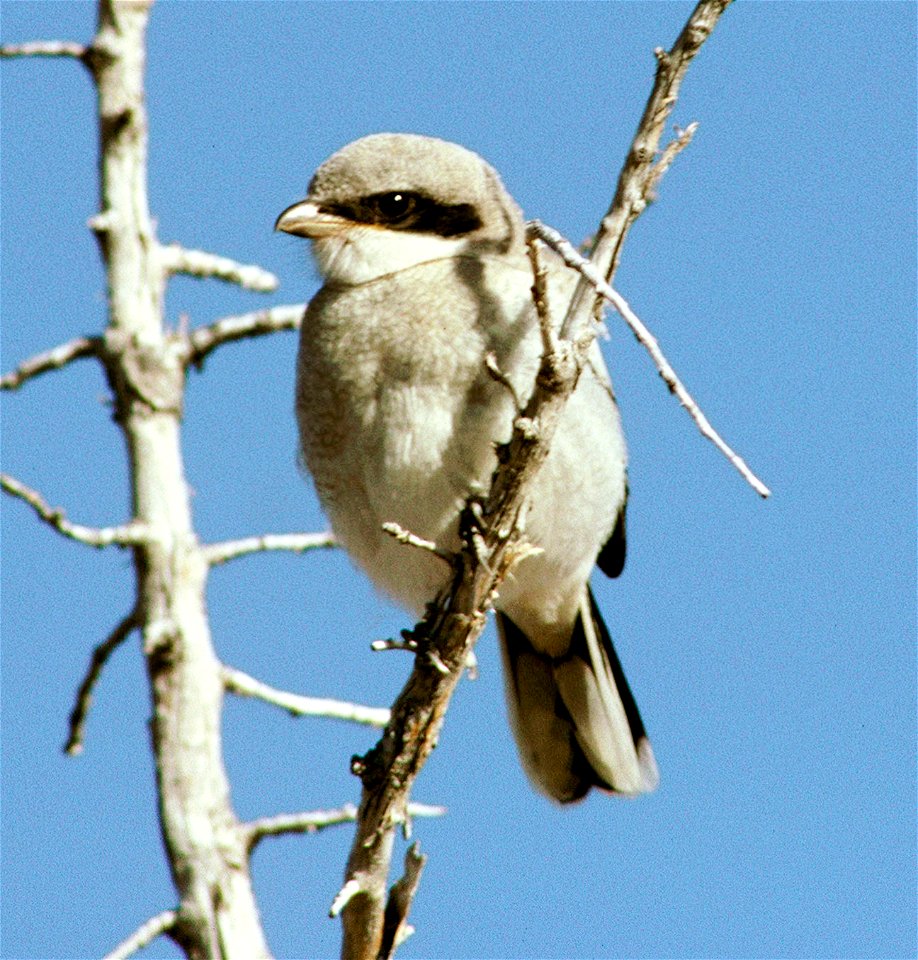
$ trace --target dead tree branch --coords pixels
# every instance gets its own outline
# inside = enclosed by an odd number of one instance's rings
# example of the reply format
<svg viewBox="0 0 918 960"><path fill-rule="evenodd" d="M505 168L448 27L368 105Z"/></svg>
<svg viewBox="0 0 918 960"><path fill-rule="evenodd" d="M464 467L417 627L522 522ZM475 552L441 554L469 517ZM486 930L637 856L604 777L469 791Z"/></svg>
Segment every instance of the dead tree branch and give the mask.
<svg viewBox="0 0 918 960"><path fill-rule="evenodd" d="M303 304L280 306L237 316L226 317L210 325L196 329L190 332L183 348L185 362L199 367L209 354L218 347L240 339L256 337L281 331L298 329L305 309Z"/></svg>
<svg viewBox="0 0 918 960"><path fill-rule="evenodd" d="M206 562L211 566L221 565L233 560L259 552L284 551L303 553L318 549L329 549L337 546L337 541L330 532L310 534L269 534L211 544L202 547L202 554Z"/></svg>
<svg viewBox="0 0 918 960"><path fill-rule="evenodd" d="M403 822L412 785L437 741L447 707L465 666L467 656L482 629L496 588L526 546L519 539L519 522L531 481L545 459L564 404L573 391L586 356L587 338L579 335L591 317L597 294L586 279L580 281L565 318L557 348L545 350L533 392L523 413L515 418L511 440L497 452L499 463L484 507L467 508L459 524L464 546L458 557L456 576L414 632L419 646L412 673L392 709L392 718L376 748L353 765L363 784L357 829L345 873L344 884L332 907L342 915L344 930L342 956L348 960L376 960L390 950L386 920L386 890L396 825ZM684 72L725 8L727 0L701 0L670 53L658 53L659 67L655 86L619 182L615 198L594 245L592 261L603 276L611 276L629 225L641 211L649 168Z"/></svg>
<svg viewBox="0 0 918 960"><path fill-rule="evenodd" d="M69 734L63 750L70 755L76 755L82 752L84 727L92 701L92 697L95 686L108 660L115 651L139 625L136 610L132 610L115 628L107 638L94 649L89 666L77 693L74 706L69 719Z"/></svg>
<svg viewBox="0 0 918 960"><path fill-rule="evenodd" d="M139 928L110 952L103 960L125 960L149 944L159 936L171 932L175 927L178 920L178 913L174 910L166 910L144 922Z"/></svg>
<svg viewBox="0 0 918 960"><path fill-rule="evenodd" d="M234 668L222 665L221 674L226 690L240 696L258 699L278 707L297 717L304 716L323 717L383 728L389 720L390 712L387 708L376 708L334 699L311 697L291 693L274 688Z"/></svg>
<svg viewBox="0 0 918 960"><path fill-rule="evenodd" d="M0 390L15 390L28 380L52 370L60 369L75 360L85 357L98 355L103 341L98 337L79 337L69 342L37 355L23 362L14 370L0 377Z"/></svg>
<svg viewBox="0 0 918 960"><path fill-rule="evenodd" d="M383 934L380 955L381 960L387 960L394 955L396 949L414 932L414 928L407 922L410 907L420 882L421 874L428 858L420 853L419 845L416 841L406 851L403 876L395 883L390 891L385 910Z"/></svg>
<svg viewBox="0 0 918 960"><path fill-rule="evenodd" d="M537 221L529 221L528 228L530 233L551 246L562 258L567 265L585 277L599 294L610 303L622 317L637 339L650 355L660 376L668 388L677 398L693 419L702 435L713 443L758 494L764 498L770 497L770 491L752 471L745 462L718 434L687 390L662 352L656 339L630 307L623 297L606 282L591 263L580 255L570 242L555 230Z"/></svg>
<svg viewBox="0 0 918 960"><path fill-rule="evenodd" d="M213 278L236 284L245 289L260 292L272 292L277 288L279 281L273 274L256 265L244 265L228 258L199 250L185 248L174 243L160 248L160 258L163 269L168 275L183 274L200 278Z"/></svg>
<svg viewBox="0 0 918 960"><path fill-rule="evenodd" d="M250 849L254 848L265 837L280 836L292 833L314 833L326 828L356 821L358 809L354 804L346 804L337 809L312 811L290 814L283 814L259 819L243 825L247 833ZM437 817L446 814L445 807L422 804L410 804L408 810L409 817Z"/></svg>
<svg viewBox="0 0 918 960"><path fill-rule="evenodd" d="M670 51L657 48L654 52L658 63L654 85L621 170L611 205L594 240L589 258L598 272L611 284L618 266L625 238L631 227L646 207L657 187L661 176L675 155L667 156L665 166L655 172L655 161L664 129L677 100L681 83L690 64L732 0L700 0ZM577 287L562 329L562 336L570 337L573 329L585 323L593 308L596 296L585 278Z"/></svg>
<svg viewBox="0 0 918 960"><path fill-rule="evenodd" d="M78 43L66 41L35 41L21 44L0 46L0 58L38 57L61 58L59 57L71 58L83 61L87 58L90 49Z"/></svg>
<svg viewBox="0 0 918 960"><path fill-rule="evenodd" d="M0 487L10 495L22 500L31 506L36 515L46 524L65 537L92 547L100 549L111 546L130 547L146 543L152 536L150 528L141 522L133 522L127 525L97 528L73 523L67 520L62 509L51 507L39 492L29 487L7 474L0 474Z"/></svg>

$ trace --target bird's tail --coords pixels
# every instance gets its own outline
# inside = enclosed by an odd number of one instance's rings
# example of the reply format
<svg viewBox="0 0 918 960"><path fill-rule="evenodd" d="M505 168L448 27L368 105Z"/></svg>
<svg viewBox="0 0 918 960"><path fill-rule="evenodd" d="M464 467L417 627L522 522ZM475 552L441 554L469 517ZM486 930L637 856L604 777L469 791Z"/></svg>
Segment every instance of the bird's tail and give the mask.
<svg viewBox="0 0 918 960"><path fill-rule="evenodd" d="M535 787L562 804L578 800L593 786L628 796L655 790L659 777L650 742L610 637L590 590L586 587L567 653L556 658L537 651L530 640L504 612L496 613L505 667L508 709L523 764Z"/></svg>

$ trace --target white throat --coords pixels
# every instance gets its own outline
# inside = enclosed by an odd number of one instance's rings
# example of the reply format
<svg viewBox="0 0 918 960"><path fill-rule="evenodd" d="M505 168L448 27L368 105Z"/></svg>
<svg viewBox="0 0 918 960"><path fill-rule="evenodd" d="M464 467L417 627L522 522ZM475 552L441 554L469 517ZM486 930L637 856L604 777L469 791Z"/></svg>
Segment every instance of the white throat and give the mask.
<svg viewBox="0 0 918 960"><path fill-rule="evenodd" d="M434 235L392 230L369 226L353 226L340 233L312 240L313 256L323 277L330 282L347 285L362 284L422 263L454 256L467 244L465 238L447 238Z"/></svg>

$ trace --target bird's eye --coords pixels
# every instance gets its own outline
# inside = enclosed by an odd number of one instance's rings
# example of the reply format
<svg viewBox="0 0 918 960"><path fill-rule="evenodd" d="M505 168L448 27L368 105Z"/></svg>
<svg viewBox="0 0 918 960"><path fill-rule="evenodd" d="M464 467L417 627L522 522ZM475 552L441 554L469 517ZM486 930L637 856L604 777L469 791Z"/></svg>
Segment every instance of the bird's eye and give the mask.
<svg viewBox="0 0 918 960"><path fill-rule="evenodd" d="M415 194L404 192L388 192L367 197L363 202L373 216L374 221L392 224L402 224L412 216L418 205L418 198Z"/></svg>

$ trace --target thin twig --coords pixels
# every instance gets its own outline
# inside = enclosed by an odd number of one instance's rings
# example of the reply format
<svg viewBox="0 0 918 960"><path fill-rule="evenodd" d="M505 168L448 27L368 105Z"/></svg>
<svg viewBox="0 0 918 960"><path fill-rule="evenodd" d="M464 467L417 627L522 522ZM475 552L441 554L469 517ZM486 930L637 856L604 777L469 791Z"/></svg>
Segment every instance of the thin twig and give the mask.
<svg viewBox="0 0 918 960"><path fill-rule="evenodd" d="M199 367L213 350L222 345L241 339L255 337L280 331L298 329L305 309L303 304L279 306L246 314L226 317L206 326L195 329L187 337L185 352L185 361Z"/></svg>
<svg viewBox="0 0 918 960"><path fill-rule="evenodd" d="M651 186L655 189L664 171L654 173L653 166L667 121L677 101L680 86L690 64L708 37L731 0L701 0L696 6L669 52L656 48L657 68L654 84L618 178L615 194L609 209L603 218L592 247L590 258L604 279L611 283L619 262L625 239L632 225L647 206ZM573 338L591 316L596 296L585 281L578 285L561 328L562 337Z"/></svg>
<svg viewBox="0 0 918 960"><path fill-rule="evenodd" d="M222 665L221 676L226 690L238 695L262 700L285 710L293 716L314 716L342 720L377 727L384 727L389 720L390 712L387 708L376 708L334 699L311 697L291 693L274 688L237 669Z"/></svg>
<svg viewBox="0 0 918 960"><path fill-rule="evenodd" d="M557 337L552 325L550 304L548 297L547 270L542 258L539 238L527 232L526 243L533 274L532 299L535 306L542 342L543 354L553 354L557 352Z"/></svg>
<svg viewBox="0 0 918 960"><path fill-rule="evenodd" d="M6 474L0 474L0 486L4 491L28 503L40 519L63 536L95 548L102 548L114 545L120 547L131 547L148 541L149 533L145 526L135 522L120 526L97 528L71 523L60 508L52 508L38 492Z"/></svg>
<svg viewBox="0 0 918 960"><path fill-rule="evenodd" d="M488 373L495 381L503 386L508 392L513 402L514 410L518 413L522 410L523 404L513 383L500 367L496 355L493 351L489 351L485 356L485 367Z"/></svg>
<svg viewBox="0 0 918 960"><path fill-rule="evenodd" d="M314 833L331 826L352 822L356 819L357 809L355 805L348 803L337 809L311 811L289 814L282 814L258 819L242 825L250 851L265 837L299 833Z"/></svg>
<svg viewBox="0 0 918 960"><path fill-rule="evenodd" d="M62 41L35 41L20 44L0 46L0 57L5 58L30 57L66 57L84 60L88 56L89 48L76 42Z"/></svg>
<svg viewBox="0 0 918 960"><path fill-rule="evenodd" d="M258 819L242 825L247 838L250 851L264 838L299 833L314 833L326 828L355 821L358 811L356 805L348 803L337 809L309 811L291 814L282 814ZM425 804L410 804L408 811L410 817L436 817L445 815L447 811L445 807Z"/></svg>
<svg viewBox="0 0 918 960"><path fill-rule="evenodd" d="M180 244L174 243L160 247L160 255L163 268L167 274L183 274L201 278L213 278L236 284L245 289L261 292L272 292L278 287L279 282L276 276L257 265L244 265L231 259L200 250L184 248Z"/></svg>
<svg viewBox="0 0 918 960"><path fill-rule="evenodd" d="M171 931L177 923L178 913L174 910L166 910L146 921L133 933L112 950L103 960L125 960L163 934Z"/></svg>
<svg viewBox="0 0 918 960"><path fill-rule="evenodd" d="M605 281L591 262L587 260L557 231L537 221L529 221L528 229L548 244L561 256L565 263L586 278L597 292L611 303L650 355L661 377L695 422L703 436L711 440L756 492L765 499L770 495L770 490L751 470L745 462L718 434L680 380L662 352L656 339L632 310L624 298Z"/></svg>
<svg viewBox="0 0 918 960"><path fill-rule="evenodd" d="M77 693L74 706L69 719L69 735L63 750L70 755L77 755L82 752L85 722L92 703L94 689L103 669L111 655L127 638L133 630L139 626L137 611L133 610L119 623L105 641L95 647L86 673Z"/></svg>
<svg viewBox="0 0 918 960"><path fill-rule="evenodd" d="M318 549L327 549L336 547L338 543L331 532L306 534L268 534L205 545L201 549L204 560L211 566L216 566L254 553L272 551L287 551L301 553Z"/></svg>
<svg viewBox="0 0 918 960"><path fill-rule="evenodd" d="M28 380L48 371L61 368L77 359L98 354L102 343L101 337L80 337L33 357L23 362L14 370L0 377L0 390L15 390Z"/></svg>
<svg viewBox="0 0 918 960"><path fill-rule="evenodd" d="M407 530L394 522L384 522L381 526L384 532L391 536L400 543L428 552L449 564L453 563L455 558L453 554L439 549L435 542L420 537Z"/></svg>
<svg viewBox="0 0 918 960"><path fill-rule="evenodd" d="M656 189L660 180L665 174L675 159L691 142L699 126L697 121L691 123L683 130L677 130L675 138L664 149L659 159L651 168L648 175L645 191L645 195L649 203L656 199Z"/></svg>

